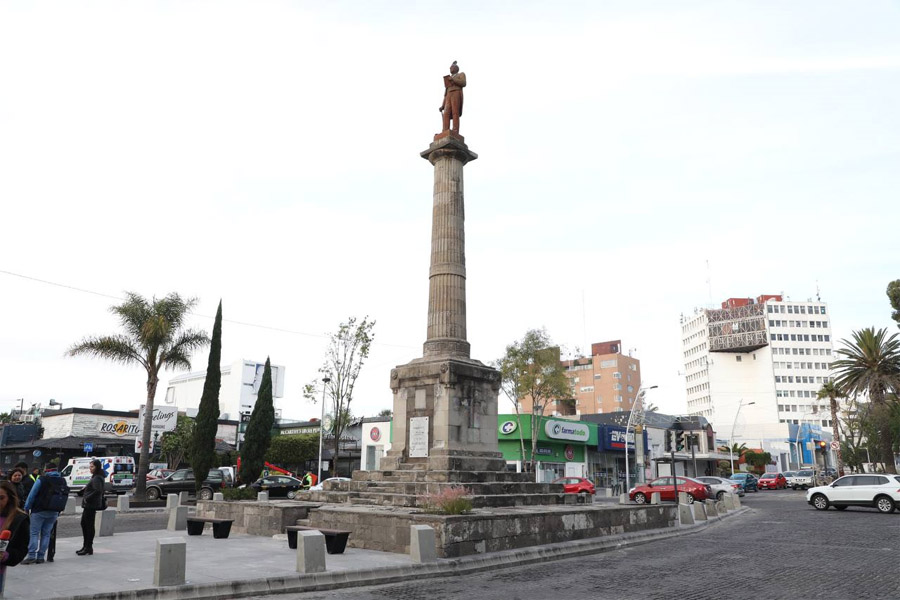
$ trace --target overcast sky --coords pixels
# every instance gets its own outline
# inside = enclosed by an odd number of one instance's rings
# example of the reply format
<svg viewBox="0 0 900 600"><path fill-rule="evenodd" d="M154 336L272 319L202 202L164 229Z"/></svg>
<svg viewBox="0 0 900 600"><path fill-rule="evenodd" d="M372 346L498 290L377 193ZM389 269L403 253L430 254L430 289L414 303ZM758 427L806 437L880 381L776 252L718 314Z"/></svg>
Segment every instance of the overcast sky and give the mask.
<svg viewBox="0 0 900 600"><path fill-rule="evenodd" d="M729 297L784 293L795 301L820 296L828 303L836 338L871 325L893 327L884 287L900 275L898 228L900 177L900 7L897 2L708 2L207 2L178 0L169 2L5 2L0 5L0 319L0 411L53 398L68 406L136 409L146 393L143 370L86 358L64 358L65 349L84 336L118 332L109 308L127 289L150 297L175 291L201 300L190 325L211 330L216 303L224 302L223 363L243 358L286 365L284 415L304 419L318 413L300 394L323 360L328 333L351 315L376 319L376 344L359 380L353 411L370 416L392 404L389 369L420 356L426 330L432 167L418 156L439 130L442 77L454 59L468 76L461 132L479 159L465 167L469 339L473 357L488 363L530 328L546 327L553 340L571 350L618 338L641 359L644 383L660 385L648 397L667 412L685 411L679 316ZM196 355L193 370L206 369L206 354Z"/></svg>

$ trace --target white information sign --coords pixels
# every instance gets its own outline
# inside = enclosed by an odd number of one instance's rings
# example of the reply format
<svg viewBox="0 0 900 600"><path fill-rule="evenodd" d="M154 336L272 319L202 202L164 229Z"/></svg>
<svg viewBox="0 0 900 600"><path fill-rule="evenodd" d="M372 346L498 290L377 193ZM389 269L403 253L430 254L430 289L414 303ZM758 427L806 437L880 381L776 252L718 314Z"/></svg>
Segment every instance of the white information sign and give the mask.
<svg viewBox="0 0 900 600"><path fill-rule="evenodd" d="M429 427L429 417L413 417L409 419L409 444L408 455L410 458L421 457L428 457L429 439L428 435Z"/></svg>
<svg viewBox="0 0 900 600"><path fill-rule="evenodd" d="M151 432L157 432L162 433L175 430L177 422L177 407L158 407L154 406L151 428ZM142 432L145 412L145 405L141 405L137 427L137 432L139 436Z"/></svg>

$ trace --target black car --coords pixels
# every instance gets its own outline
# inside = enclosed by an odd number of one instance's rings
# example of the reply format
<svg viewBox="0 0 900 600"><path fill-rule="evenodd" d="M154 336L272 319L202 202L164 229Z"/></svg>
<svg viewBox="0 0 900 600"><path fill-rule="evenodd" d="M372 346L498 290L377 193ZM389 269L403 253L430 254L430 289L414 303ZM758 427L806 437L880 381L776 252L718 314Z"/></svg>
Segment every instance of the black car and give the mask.
<svg viewBox="0 0 900 600"><path fill-rule="evenodd" d="M196 491L194 475L192 469L179 469L163 479L158 479L147 482L147 499L156 500L171 493L179 493L185 491L193 495ZM220 469L211 469L202 484L198 499L205 500L211 500L215 492L220 491L226 487L225 475Z"/></svg>
<svg viewBox="0 0 900 600"><path fill-rule="evenodd" d="M272 475L262 478L251 484L252 488L258 491L265 491L269 493L270 497L286 497L290 499L295 498L297 491L304 488L302 481L293 477L282 475Z"/></svg>

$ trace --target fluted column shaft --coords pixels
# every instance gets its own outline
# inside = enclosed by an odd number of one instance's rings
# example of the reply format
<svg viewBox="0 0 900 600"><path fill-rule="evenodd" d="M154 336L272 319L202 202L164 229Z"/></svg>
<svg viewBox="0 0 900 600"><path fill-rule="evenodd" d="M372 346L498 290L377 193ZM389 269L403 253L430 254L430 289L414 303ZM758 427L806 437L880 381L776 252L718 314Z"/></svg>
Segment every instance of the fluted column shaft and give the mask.
<svg viewBox="0 0 900 600"><path fill-rule="evenodd" d="M427 331L424 353L425 358L446 357L469 358L470 352L466 331L466 284L463 168L466 163L477 158L460 140L450 137L445 137L434 142L428 150L421 154L434 165L433 212Z"/></svg>

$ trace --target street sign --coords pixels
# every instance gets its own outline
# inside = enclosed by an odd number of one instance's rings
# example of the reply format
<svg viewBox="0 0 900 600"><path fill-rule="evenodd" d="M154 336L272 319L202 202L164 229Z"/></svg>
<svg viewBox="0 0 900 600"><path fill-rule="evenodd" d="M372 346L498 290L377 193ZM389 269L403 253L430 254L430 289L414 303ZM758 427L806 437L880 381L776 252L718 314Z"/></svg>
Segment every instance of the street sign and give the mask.
<svg viewBox="0 0 900 600"><path fill-rule="evenodd" d="M139 437L135 441L135 448L134 453L140 453L143 446L142 441ZM155 452L155 446L154 441L151 437L149 448L149 453L152 454Z"/></svg>
<svg viewBox="0 0 900 600"><path fill-rule="evenodd" d="M36 457L36 458L41 456L42 454L41 450L37 450L37 449L33 451L33 456Z"/></svg>
<svg viewBox="0 0 900 600"><path fill-rule="evenodd" d="M85 453L89 453L93 452L93 444L89 442L85 442L83 446L83 449Z"/></svg>
<svg viewBox="0 0 900 600"><path fill-rule="evenodd" d="M832 450L838 450L840 446L840 444L838 441L834 440L835 441L831 441L830 446Z"/></svg>

